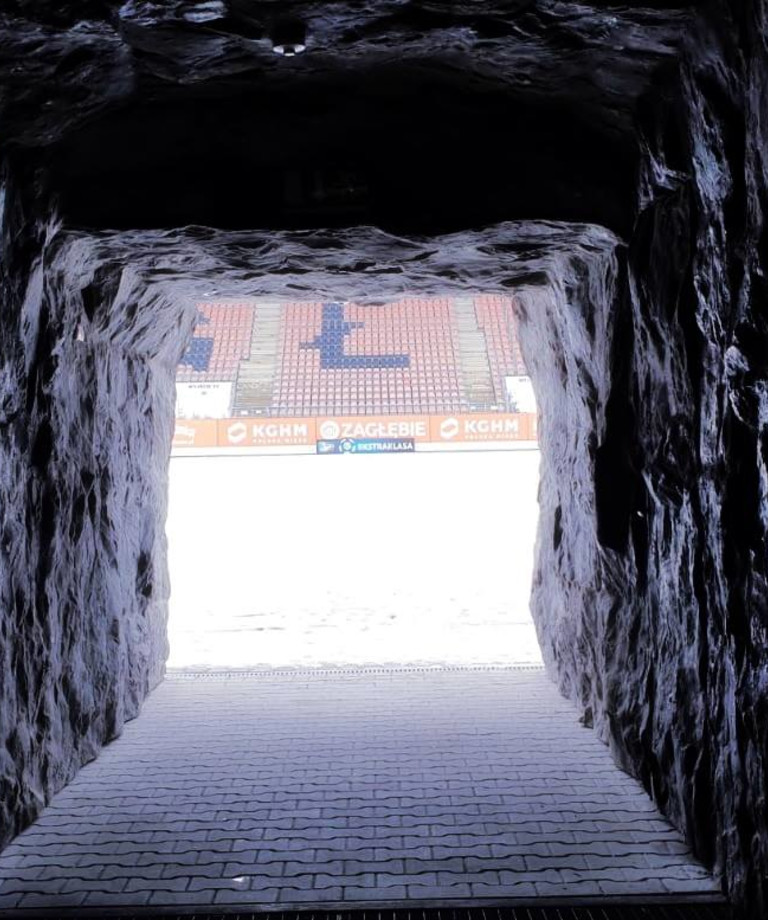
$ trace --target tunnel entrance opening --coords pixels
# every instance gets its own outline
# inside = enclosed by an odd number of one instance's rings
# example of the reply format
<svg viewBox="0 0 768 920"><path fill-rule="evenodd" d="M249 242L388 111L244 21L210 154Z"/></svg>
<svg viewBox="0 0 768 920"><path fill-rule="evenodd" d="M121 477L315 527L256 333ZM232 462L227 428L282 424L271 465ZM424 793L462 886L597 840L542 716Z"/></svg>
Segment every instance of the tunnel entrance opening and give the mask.
<svg viewBox="0 0 768 920"><path fill-rule="evenodd" d="M172 583L168 667L308 667L346 665L540 663L541 659L528 606L537 513L538 450L490 453L462 452L366 457L223 457L173 458L170 471L169 556Z"/></svg>
<svg viewBox="0 0 768 920"><path fill-rule="evenodd" d="M307 21L307 54L293 61L275 57L270 4L223 3L5 3L0 68L3 125L0 215L2 328L0 338L1 651L0 844L10 841L137 713L164 673L167 602L164 522L175 342L188 328L162 290L181 278L186 296L217 271L237 294L272 296L269 277L303 274L296 290L346 297L355 270L392 287L404 279L426 293L425 267L458 292L485 269L494 290L507 290L526 273L532 286L550 284L560 299L547 315L547 369L539 367L544 416L541 527L533 603L543 654L560 685L723 880L726 892L755 916L765 915L768 854L766 820L765 445L765 137L766 60L764 3L759 0L650 0L642 4L537 0L440 5L431 2L285 3ZM431 238L384 239L363 225ZM1 882L2 907L28 897ZM496 222L538 217L544 225L500 227ZM342 231L363 226L362 245Z"/></svg>
<svg viewBox="0 0 768 920"><path fill-rule="evenodd" d="M169 667L238 668L402 664L542 664L529 607L536 525L539 458L533 390L522 359L512 297L416 298L369 306L346 303L201 303L195 332L178 368L175 446L170 468L169 555L172 582Z"/></svg>
<svg viewBox="0 0 768 920"><path fill-rule="evenodd" d="M12 880L6 901L11 907L189 909L263 907L419 907L508 902L638 899L717 897L715 883L634 780L620 771L605 748L539 668L433 667L172 672L145 701L141 715L58 795L39 819L8 847L0 861ZM529 286L522 301L529 310L542 305L541 329L528 337L527 358L538 334L562 360L549 379L537 364L538 381L549 406L577 379L569 368L591 344L596 322L575 314L567 349L558 336L567 306L562 282L544 295L543 271L510 269ZM473 454L412 451L374 455L343 448L344 443L417 441L417 433L344 429L352 405L323 405L312 455L288 458L333 470L366 469L365 463L463 459ZM196 436L230 439L222 448L236 454L243 441L272 436L250 406L244 416L233 402L225 419L181 419L175 432L194 452ZM364 322L339 300L318 303L319 323L295 345L311 364L322 356L324 318L341 325L344 348L330 360L366 356L349 348L344 324ZM162 375L156 407L169 410L174 363L162 360L152 369ZM436 426L453 443L466 414L449 405ZM488 244L479 234L472 239L477 259L497 263L505 242ZM187 349L186 367L214 357L213 335ZM566 526L575 509L564 504L558 515L548 504L541 511ZM577 448L588 438L593 420L585 413L576 431ZM541 267L532 228L533 245L519 245L527 261ZM550 454L563 449L569 428L547 443ZM452 243L466 254L468 241L456 238L439 251L443 265ZM178 311L164 317L175 334L180 327ZM49 845L58 848L52 880L48 862ZM392 347L375 353L403 358L405 350ZM398 242L387 238L388 257L396 259ZM263 416L282 435L281 416ZM262 462L284 463L280 457L257 457ZM495 432L490 422L471 431ZM466 294L457 284L453 304ZM336 445L318 457L320 444ZM251 378L250 399L260 391ZM302 264L312 264L309 245ZM380 238L367 234L372 250Z"/></svg>

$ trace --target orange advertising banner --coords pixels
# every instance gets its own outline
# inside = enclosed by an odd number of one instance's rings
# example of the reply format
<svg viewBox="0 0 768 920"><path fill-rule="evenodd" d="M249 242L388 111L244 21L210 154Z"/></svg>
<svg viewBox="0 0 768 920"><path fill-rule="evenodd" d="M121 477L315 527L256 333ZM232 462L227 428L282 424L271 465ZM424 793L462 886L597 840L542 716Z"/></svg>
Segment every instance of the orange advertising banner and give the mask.
<svg viewBox="0 0 768 920"><path fill-rule="evenodd" d="M442 444L476 442L537 441L537 418L536 414L476 413L435 416L406 415L370 416L328 416L317 418L295 418L246 417L219 419L177 419L172 446L176 449L208 447L246 448L291 447L314 447L318 440L371 439L412 439L417 442Z"/></svg>
<svg viewBox="0 0 768 920"><path fill-rule="evenodd" d="M176 419L172 447L173 449L184 448L213 447L217 446L217 424L215 420L207 419Z"/></svg>
<svg viewBox="0 0 768 920"><path fill-rule="evenodd" d="M433 443L536 440L535 415L519 413L476 413L447 416L434 416L430 418L430 438Z"/></svg>
<svg viewBox="0 0 768 920"><path fill-rule="evenodd" d="M311 446L316 443L316 420L311 418L236 418L222 419L218 421L218 447L266 447Z"/></svg>
<svg viewBox="0 0 768 920"><path fill-rule="evenodd" d="M428 416L410 415L399 416L389 415L385 416L331 416L317 418L317 439L322 440L357 439L378 439L405 438L420 442L430 441L430 420Z"/></svg>

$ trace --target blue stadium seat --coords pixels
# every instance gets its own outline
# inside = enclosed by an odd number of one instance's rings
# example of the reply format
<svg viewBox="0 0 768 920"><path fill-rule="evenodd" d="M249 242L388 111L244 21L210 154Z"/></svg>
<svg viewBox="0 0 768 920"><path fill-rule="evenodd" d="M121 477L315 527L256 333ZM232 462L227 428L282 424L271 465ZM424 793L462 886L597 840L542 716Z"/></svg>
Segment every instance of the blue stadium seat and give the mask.
<svg viewBox="0 0 768 920"><path fill-rule="evenodd" d="M190 365L194 371L206 371L209 366L213 349L214 340L212 338L194 337L191 341L187 349L180 362L181 365Z"/></svg>

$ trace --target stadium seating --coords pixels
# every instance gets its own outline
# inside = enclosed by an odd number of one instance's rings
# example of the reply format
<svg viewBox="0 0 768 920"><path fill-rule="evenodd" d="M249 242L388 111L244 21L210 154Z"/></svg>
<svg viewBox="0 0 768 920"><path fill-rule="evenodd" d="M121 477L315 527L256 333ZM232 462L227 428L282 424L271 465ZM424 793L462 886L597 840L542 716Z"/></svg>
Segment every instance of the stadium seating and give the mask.
<svg viewBox="0 0 768 920"><path fill-rule="evenodd" d="M505 376L523 376L527 374L516 332L516 322L511 299L502 296L488 295L480 295L473 298L479 328L484 332L496 401L499 408L505 405Z"/></svg>
<svg viewBox="0 0 768 920"><path fill-rule="evenodd" d="M379 306L366 306L355 304L286 304L283 322L281 373L275 396L275 414L308 415L320 413L361 414L455 412L461 408L461 390L454 353L454 336L449 299L422 301L411 300Z"/></svg>
<svg viewBox="0 0 768 920"><path fill-rule="evenodd" d="M410 299L379 305L308 302L274 305L274 373L271 403L267 376L265 397L258 411L273 416L392 414L445 414L473 409L461 368L469 366L460 353L464 341L456 317L457 306L452 298ZM200 318L192 341L179 367L178 381L237 381L239 373L257 358L253 352L259 341L260 306L255 303L200 304ZM483 295L464 301L481 344L485 338L493 386L490 409L505 409L505 375L525 373L517 340L511 299L500 296ZM258 355L261 367L273 366L265 360L263 344ZM234 410L240 411L237 395Z"/></svg>
<svg viewBox="0 0 768 920"><path fill-rule="evenodd" d="M214 339L210 337L195 336L190 343L181 361L178 376L182 377L184 368L188 368L192 371L201 373L205 373L210 369L213 350Z"/></svg>
<svg viewBox="0 0 768 920"><path fill-rule="evenodd" d="M194 335L177 371L177 382L230 381L236 378L239 362L248 356L255 308L251 303L204 304L198 305L199 315Z"/></svg>

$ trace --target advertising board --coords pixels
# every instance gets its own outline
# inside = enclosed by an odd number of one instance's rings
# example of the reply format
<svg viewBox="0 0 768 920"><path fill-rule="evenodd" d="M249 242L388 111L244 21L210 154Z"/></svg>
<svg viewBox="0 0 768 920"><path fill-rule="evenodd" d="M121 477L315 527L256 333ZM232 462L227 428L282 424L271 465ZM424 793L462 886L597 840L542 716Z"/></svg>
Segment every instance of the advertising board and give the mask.
<svg viewBox="0 0 768 920"><path fill-rule="evenodd" d="M187 448L213 447L217 446L217 424L215 420L209 419L176 419L172 444L172 449Z"/></svg>
<svg viewBox="0 0 768 920"><path fill-rule="evenodd" d="M415 442L413 438L363 439L344 438L335 440L321 439L317 441L317 454L346 453L402 453L415 451Z"/></svg>
<svg viewBox="0 0 768 920"><path fill-rule="evenodd" d="M292 448L320 454L343 453L380 453L411 452L419 448L427 450L430 444L445 447L451 444L487 444L537 440L537 416L532 413L477 413L433 416L328 416L317 418L295 418L246 417L219 419L177 419L173 442L174 450L215 447L224 448Z"/></svg>
<svg viewBox="0 0 768 920"><path fill-rule="evenodd" d="M430 439L433 443L506 441L535 440L535 430L531 432L531 415L519 413L454 414L430 417Z"/></svg>
<svg viewBox="0 0 768 920"><path fill-rule="evenodd" d="M279 447L314 446L317 439L315 419L307 418L234 418L218 420L218 447Z"/></svg>
<svg viewBox="0 0 768 920"><path fill-rule="evenodd" d="M398 416L390 415L388 416L325 416L317 419L317 435L319 439L326 440L360 439L364 440L397 439L412 439L417 442L427 442L430 437L430 421L428 416L410 415Z"/></svg>
<svg viewBox="0 0 768 920"><path fill-rule="evenodd" d="M211 419L226 418L231 413L232 389L232 382L176 382L176 412L179 417L189 419Z"/></svg>

